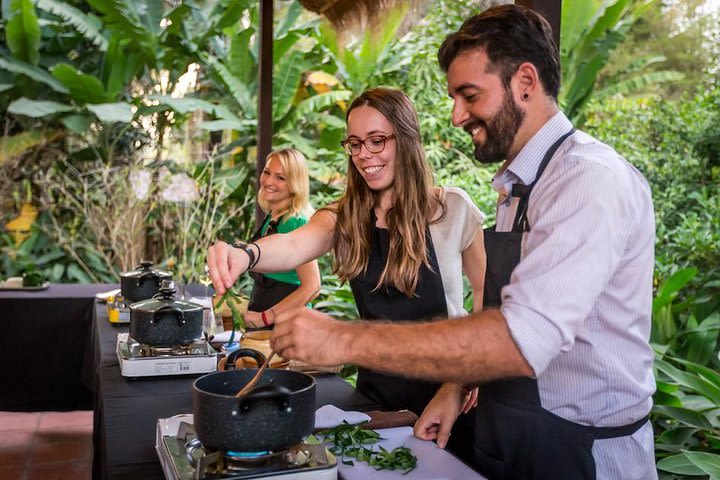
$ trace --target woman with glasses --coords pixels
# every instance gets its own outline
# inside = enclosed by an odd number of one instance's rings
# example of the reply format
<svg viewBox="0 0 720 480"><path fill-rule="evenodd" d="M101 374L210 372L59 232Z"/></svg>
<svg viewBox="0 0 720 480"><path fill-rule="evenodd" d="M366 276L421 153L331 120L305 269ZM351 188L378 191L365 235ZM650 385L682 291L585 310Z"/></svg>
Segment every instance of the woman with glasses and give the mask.
<svg viewBox="0 0 720 480"><path fill-rule="evenodd" d="M482 224L484 217L464 191L454 187L436 188L422 145L416 113L410 99L398 89L376 88L366 91L352 102L346 115L348 138L341 143L348 155L347 188L340 201L318 211L306 225L288 234L268 237L239 249L220 242L211 247L208 258L211 276L216 289L221 293L232 285L240 274L248 270L268 272L284 270L317 258L332 249L334 256L334 270L341 279L350 283L360 315L364 319L390 320L399 319L419 321L434 317L455 317L467 314L463 308L463 271L472 286L474 311L481 309L485 267ZM409 409L419 415L439 388L439 384L389 375L361 368L358 374L357 389L389 410ZM460 385L447 384L441 388L455 390L462 400L462 410L467 411L475 402L477 392L465 392ZM447 412L444 423L452 424L460 411Z"/></svg>
<svg viewBox="0 0 720 480"><path fill-rule="evenodd" d="M314 211L309 202L309 177L306 159L302 153L294 149L286 148L271 152L266 159L266 165L261 173L257 198L259 206L267 215L253 236L252 241L274 234L286 234L306 224ZM271 328L274 315L294 307L305 305L317 296L320 286L320 276L317 261L312 260L286 271L271 273L250 272L255 283L244 319L249 327Z"/></svg>

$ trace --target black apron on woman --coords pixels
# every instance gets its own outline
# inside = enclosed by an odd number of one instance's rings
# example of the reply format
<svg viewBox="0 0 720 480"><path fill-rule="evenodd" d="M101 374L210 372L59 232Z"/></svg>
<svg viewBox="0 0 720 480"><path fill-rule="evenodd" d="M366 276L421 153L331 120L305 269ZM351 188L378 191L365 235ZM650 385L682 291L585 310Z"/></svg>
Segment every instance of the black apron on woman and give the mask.
<svg viewBox="0 0 720 480"><path fill-rule="evenodd" d="M555 415L542 408L536 378L514 378L494 381L480 385L479 403L477 408L474 452L477 469L491 480L502 479L554 479L595 479L595 462L591 451L594 440L631 435L647 422L647 416L633 424L617 427L594 427L581 425ZM521 197L511 232L495 232L495 226L485 229L485 244L487 264L484 298L485 307L499 307L501 303L500 289L509 283L512 272L520 261L522 236L531 229L527 219L528 197L553 155L565 139L573 133L574 129L560 138L545 154L533 183L513 189L513 196Z"/></svg>
<svg viewBox="0 0 720 480"><path fill-rule="evenodd" d="M426 241L429 263L433 271L421 264L414 298L409 298L393 286L382 286L376 290L377 283L387 261L389 245L388 230L376 226L376 217L373 210L370 240L370 255L366 271L349 281L356 303L360 317L367 320L385 320L426 321L432 317L447 317L447 309L443 285L429 229L426 233ZM357 389L370 399L382 405L389 410L396 410L408 409L419 415L439 388L440 383L412 379L378 372L359 367L357 382Z"/></svg>
<svg viewBox="0 0 720 480"><path fill-rule="evenodd" d="M299 285L285 282L270 278L258 272L249 272L254 281L254 283L248 306L248 310L257 312L261 312L269 309L299 288ZM277 233L278 221L271 221L269 213L263 221L252 237L251 241L255 241L265 236ZM264 234L262 230L267 223L268 225L267 229ZM272 327L262 327L259 329L273 328Z"/></svg>

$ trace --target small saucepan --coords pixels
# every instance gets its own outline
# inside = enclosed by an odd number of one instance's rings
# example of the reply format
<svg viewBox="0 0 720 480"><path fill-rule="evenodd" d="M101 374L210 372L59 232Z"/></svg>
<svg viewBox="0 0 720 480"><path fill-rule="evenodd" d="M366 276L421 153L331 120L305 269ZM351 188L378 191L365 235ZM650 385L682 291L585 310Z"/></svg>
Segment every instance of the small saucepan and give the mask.
<svg viewBox="0 0 720 480"><path fill-rule="evenodd" d="M172 280L172 273L152 268L153 263L149 261L143 261L137 266L135 270L121 273L120 277L121 290L122 296L130 302L137 302L143 300L149 299L158 293L163 280Z"/></svg>
<svg viewBox="0 0 720 480"><path fill-rule="evenodd" d="M175 292L171 282L166 281L158 294L154 298L130 304L130 337L140 343L161 347L186 345L202 337L203 306L188 301L178 300L173 297Z"/></svg>

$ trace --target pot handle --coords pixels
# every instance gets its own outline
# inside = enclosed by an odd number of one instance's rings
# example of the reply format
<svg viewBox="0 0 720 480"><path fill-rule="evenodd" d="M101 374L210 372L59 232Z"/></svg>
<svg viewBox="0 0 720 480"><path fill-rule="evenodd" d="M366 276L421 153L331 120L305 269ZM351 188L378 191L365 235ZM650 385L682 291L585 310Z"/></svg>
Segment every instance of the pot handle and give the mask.
<svg viewBox="0 0 720 480"><path fill-rule="evenodd" d="M199 438L194 438L185 444L185 452L186 458L192 467L195 468L197 467L197 459L193 456L194 452L203 447Z"/></svg>
<svg viewBox="0 0 720 480"><path fill-rule="evenodd" d="M162 314L169 313L173 313L177 318L177 322L179 326L183 326L186 322L184 313L179 307L175 306L166 305L154 311L153 315L153 319L150 323L155 323L159 321Z"/></svg>
<svg viewBox="0 0 720 480"><path fill-rule="evenodd" d="M273 384L268 384L253 389L244 396L237 400L240 413L247 413L250 409L251 404L258 400L262 400L265 399L274 401L280 410L290 411L289 400L291 392L287 387Z"/></svg>
<svg viewBox="0 0 720 480"><path fill-rule="evenodd" d="M267 360L266 356L263 353L253 349L247 348L240 348L232 352L226 357L225 368L226 370L231 369L235 369L235 363L238 358L244 357L248 357L252 358L257 362L259 366L263 365Z"/></svg>
<svg viewBox="0 0 720 480"><path fill-rule="evenodd" d="M151 271L143 271L138 277L137 282L137 286L142 286L142 284L146 281L144 280L150 279L154 280L158 285L159 283L159 278L157 274L155 272Z"/></svg>

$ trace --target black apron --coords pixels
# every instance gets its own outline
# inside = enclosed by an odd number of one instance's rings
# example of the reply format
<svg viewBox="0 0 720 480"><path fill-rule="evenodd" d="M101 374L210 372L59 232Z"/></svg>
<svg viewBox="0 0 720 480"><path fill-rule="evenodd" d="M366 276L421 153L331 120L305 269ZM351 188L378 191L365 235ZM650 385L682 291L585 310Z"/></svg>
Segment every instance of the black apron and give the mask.
<svg viewBox="0 0 720 480"><path fill-rule="evenodd" d="M515 378L489 382L481 385L477 410L474 452L476 468L491 480L504 479L522 480L527 479L595 479L595 463L591 450L595 439L619 437L632 434L647 422L647 416L632 424L619 427L594 427L581 425L562 418L542 408L536 380L531 378ZM484 298L484 307L497 308L501 303L500 291L509 281L512 272L520 260L522 236L531 229L527 219L528 200L531 192L553 155L565 139L573 133L574 129L561 137L546 153L539 167L535 180L528 186L513 186L513 196L521 197L511 232L496 232L494 226L484 230L487 265Z"/></svg>
<svg viewBox="0 0 720 480"><path fill-rule="evenodd" d="M373 210L370 237L370 255L366 271L349 281L354 296L360 317L367 320L385 320L426 321L433 317L447 317L447 309L443 285L438 264L429 229L426 233L426 242L429 262L432 272L426 265L421 265L414 298L409 298L393 286L385 285L376 289L377 282L387 261L389 245L388 230L376 227L376 217ZM358 372L357 389L370 399L389 410L396 410L408 409L420 415L439 387L439 383L413 379L378 372L360 367Z"/></svg>
<svg viewBox="0 0 720 480"><path fill-rule="evenodd" d="M254 283L247 310L261 312L269 309L278 303L300 287L299 285L293 284L270 278L258 272L249 272L254 281ZM277 233L277 221L270 221L270 215L267 215L252 237L251 241L255 241L264 236ZM262 231L264 226L269 222L268 227L264 235ZM262 327L259 329L272 328L272 324L270 327Z"/></svg>

